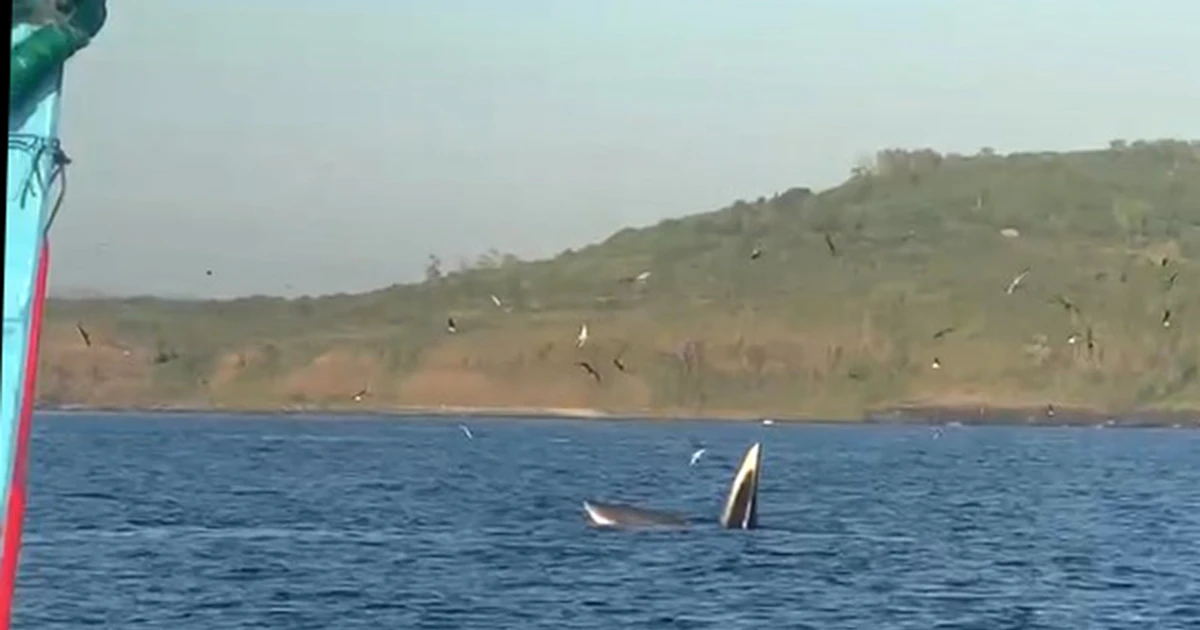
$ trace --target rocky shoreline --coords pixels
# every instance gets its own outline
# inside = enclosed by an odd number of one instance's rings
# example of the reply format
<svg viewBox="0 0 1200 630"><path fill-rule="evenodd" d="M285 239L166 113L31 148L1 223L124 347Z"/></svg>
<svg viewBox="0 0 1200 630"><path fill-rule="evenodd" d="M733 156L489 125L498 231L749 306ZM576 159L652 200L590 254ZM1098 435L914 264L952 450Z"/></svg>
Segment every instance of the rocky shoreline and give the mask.
<svg viewBox="0 0 1200 630"><path fill-rule="evenodd" d="M1012 426L1086 427L1200 428L1200 410L1137 410L1121 413L1082 408L1021 408L946 406L929 405L898 407L872 411L859 418L821 418L780 415L670 413L648 411L643 413L616 413L593 409L571 408L479 407L400 407L396 408L330 407L291 407L276 409L240 409L200 406L103 407L76 405L49 406L39 405L36 411L44 413L85 413L232 414L271 417L282 416L407 417L493 417L553 419L592 419L638 421L704 420L721 421L771 421L816 424Z"/></svg>
<svg viewBox="0 0 1200 630"><path fill-rule="evenodd" d="M1134 410L1119 413L1085 408L1007 408L991 407L975 408L948 406L914 406L897 408L871 413L861 421L872 424L947 424L956 423L973 426L1000 425L1075 427L1090 426L1095 427L1200 428L1200 410Z"/></svg>

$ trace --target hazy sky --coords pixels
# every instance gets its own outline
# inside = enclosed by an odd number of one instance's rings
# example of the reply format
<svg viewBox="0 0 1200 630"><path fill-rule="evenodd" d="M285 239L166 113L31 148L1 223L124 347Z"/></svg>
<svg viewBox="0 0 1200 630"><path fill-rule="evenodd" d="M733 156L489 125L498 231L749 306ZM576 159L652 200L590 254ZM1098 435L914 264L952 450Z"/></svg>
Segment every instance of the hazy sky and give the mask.
<svg viewBox="0 0 1200 630"><path fill-rule="evenodd" d="M887 146L928 146L947 151L1061 149L1102 145L1112 138L1200 137L1200 87L1195 71L1200 2L1157 0L846 0L767 2L680 0L117 0L100 37L68 64L62 133L72 164L67 203L54 231L53 286L119 293L219 296L360 291L418 278L431 251L451 262L492 248L539 257L602 238L626 224L643 225L800 185L824 187L840 182L857 157Z"/></svg>

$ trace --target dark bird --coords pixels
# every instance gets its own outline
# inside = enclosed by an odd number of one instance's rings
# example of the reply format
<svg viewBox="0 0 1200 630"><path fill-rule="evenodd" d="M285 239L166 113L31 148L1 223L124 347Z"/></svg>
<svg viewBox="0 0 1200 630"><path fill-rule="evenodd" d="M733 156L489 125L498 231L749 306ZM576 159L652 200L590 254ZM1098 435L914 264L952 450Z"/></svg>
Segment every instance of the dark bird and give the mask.
<svg viewBox="0 0 1200 630"><path fill-rule="evenodd" d="M628 342L624 342L612 360L613 365L621 372L626 372L627 370L625 365L622 360L623 355L627 350L629 346Z"/></svg>
<svg viewBox="0 0 1200 630"><path fill-rule="evenodd" d="M598 383L601 382L601 375L586 361L580 361L575 364L581 367L597 381Z"/></svg>
<svg viewBox="0 0 1200 630"><path fill-rule="evenodd" d="M1168 257L1164 257L1161 259L1160 266L1162 267L1166 267L1169 263L1170 262Z"/></svg>
<svg viewBox="0 0 1200 630"><path fill-rule="evenodd" d="M1088 326L1086 332L1086 346L1090 357L1094 351L1095 347L1095 341L1093 333L1093 328L1090 326Z"/></svg>
<svg viewBox="0 0 1200 630"><path fill-rule="evenodd" d="M1174 272L1167 278L1166 285L1166 290L1170 290L1173 286L1176 281L1178 276L1178 272Z"/></svg>
<svg viewBox="0 0 1200 630"><path fill-rule="evenodd" d="M447 331L452 334L457 332L458 330L456 323L453 317L447 317Z"/></svg>
<svg viewBox="0 0 1200 630"><path fill-rule="evenodd" d="M367 395L369 389L365 387L354 394L353 398L355 402L361 402L363 398Z"/></svg>
<svg viewBox="0 0 1200 630"><path fill-rule="evenodd" d="M1171 309L1165 309L1162 316L1162 323L1163 327L1171 327Z"/></svg>
<svg viewBox="0 0 1200 630"><path fill-rule="evenodd" d="M92 343L89 334L81 323L77 323L76 329L79 334L87 347L91 347Z"/></svg>
<svg viewBox="0 0 1200 630"><path fill-rule="evenodd" d="M1063 307L1068 313L1074 313L1079 316L1081 312L1077 306L1068 298L1060 294L1056 294L1052 299L1052 301L1057 303Z"/></svg>
<svg viewBox="0 0 1200 630"><path fill-rule="evenodd" d="M933 339L940 339L953 332L956 330L956 327L952 326L941 329L934 333Z"/></svg>
<svg viewBox="0 0 1200 630"><path fill-rule="evenodd" d="M837 256L838 252L836 247L829 233L824 233L824 240L827 248L832 256Z"/></svg>
<svg viewBox="0 0 1200 630"><path fill-rule="evenodd" d="M750 255L750 260L756 260L760 258L762 254L762 250L759 248L755 248Z"/></svg>

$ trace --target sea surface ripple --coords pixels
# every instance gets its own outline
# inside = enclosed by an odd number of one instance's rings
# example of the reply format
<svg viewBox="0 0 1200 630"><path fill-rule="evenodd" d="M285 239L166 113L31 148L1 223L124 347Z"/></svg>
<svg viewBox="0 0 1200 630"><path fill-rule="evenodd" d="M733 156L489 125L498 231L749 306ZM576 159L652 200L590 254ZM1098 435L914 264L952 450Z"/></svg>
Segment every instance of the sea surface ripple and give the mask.
<svg viewBox="0 0 1200 630"><path fill-rule="evenodd" d="M63 630L99 627L192 630L271 628L558 629L665 628L1058 629L1200 627L1200 432L1182 430L798 425L701 422L617 422L590 420L470 419L473 441L457 427L458 420L45 413L37 416L32 450L31 491L13 627ZM582 519L582 498L628 501L687 512L699 519L692 531L620 532L590 530ZM759 531L721 531L713 524L737 460L756 439L764 442ZM709 448L695 468L687 465L695 440Z"/></svg>

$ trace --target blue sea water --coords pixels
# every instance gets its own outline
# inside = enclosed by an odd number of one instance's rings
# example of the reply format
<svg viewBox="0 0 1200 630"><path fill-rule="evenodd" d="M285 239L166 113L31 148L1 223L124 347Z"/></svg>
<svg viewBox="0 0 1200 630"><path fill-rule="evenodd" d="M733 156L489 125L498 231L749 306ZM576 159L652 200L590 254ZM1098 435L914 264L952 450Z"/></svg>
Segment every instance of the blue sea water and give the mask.
<svg viewBox="0 0 1200 630"><path fill-rule="evenodd" d="M1175 430L776 425L741 423L470 419L472 441L451 420L86 414L39 414L34 433L30 504L13 627L46 629L455 628L714 628L927 629L940 628L1200 628L1200 432ZM588 529L581 514L582 498L632 501L687 512L701 520L691 531L619 532ZM734 468L747 446L764 442L759 531L720 531L714 522ZM696 467L687 466L695 440L709 448Z"/></svg>

